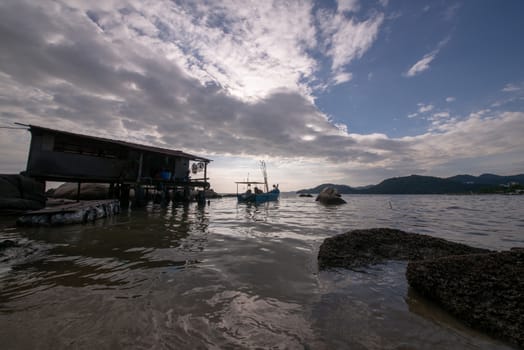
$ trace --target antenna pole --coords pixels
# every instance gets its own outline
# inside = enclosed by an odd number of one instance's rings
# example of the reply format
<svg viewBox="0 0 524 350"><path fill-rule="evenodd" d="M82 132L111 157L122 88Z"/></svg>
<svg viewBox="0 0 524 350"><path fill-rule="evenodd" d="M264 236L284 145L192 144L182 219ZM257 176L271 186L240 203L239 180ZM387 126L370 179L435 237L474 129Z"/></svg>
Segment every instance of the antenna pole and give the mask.
<svg viewBox="0 0 524 350"><path fill-rule="evenodd" d="M261 160L260 162L260 166L264 179L265 188L265 192L268 192L269 190L267 179L267 175L266 164L264 160Z"/></svg>

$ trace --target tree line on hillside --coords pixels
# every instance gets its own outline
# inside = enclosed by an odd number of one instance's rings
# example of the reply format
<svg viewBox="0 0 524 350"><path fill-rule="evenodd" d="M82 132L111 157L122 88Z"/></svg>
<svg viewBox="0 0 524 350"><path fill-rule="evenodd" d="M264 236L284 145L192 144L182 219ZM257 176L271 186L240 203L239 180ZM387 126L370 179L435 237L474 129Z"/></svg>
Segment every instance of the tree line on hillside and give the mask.
<svg viewBox="0 0 524 350"><path fill-rule="evenodd" d="M335 188L340 194L452 194L475 193L493 193L520 192L524 191L524 174L509 176L502 176L491 174L484 174L479 176L463 175L458 175L447 178L443 178L428 176L414 175L402 177L389 178L376 185L372 185L364 187L354 187L329 183L320 185L313 188L300 190L296 193L318 193L324 188L329 186Z"/></svg>

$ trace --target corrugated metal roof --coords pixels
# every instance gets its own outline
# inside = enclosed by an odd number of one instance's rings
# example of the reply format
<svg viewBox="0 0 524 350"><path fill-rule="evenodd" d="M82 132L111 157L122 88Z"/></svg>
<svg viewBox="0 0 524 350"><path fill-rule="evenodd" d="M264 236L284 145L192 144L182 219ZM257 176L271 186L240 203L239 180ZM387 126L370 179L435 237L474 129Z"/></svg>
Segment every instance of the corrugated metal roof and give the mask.
<svg viewBox="0 0 524 350"><path fill-rule="evenodd" d="M87 135L80 134L64 131L33 125L29 125L30 131L37 130L42 130L50 133L67 135L80 138L94 140L118 145L136 150L178 157L186 158L195 161L199 161L208 162L212 161L212 160L194 155L178 150L174 150L157 147L134 143L119 140L115 140L99 137Z"/></svg>

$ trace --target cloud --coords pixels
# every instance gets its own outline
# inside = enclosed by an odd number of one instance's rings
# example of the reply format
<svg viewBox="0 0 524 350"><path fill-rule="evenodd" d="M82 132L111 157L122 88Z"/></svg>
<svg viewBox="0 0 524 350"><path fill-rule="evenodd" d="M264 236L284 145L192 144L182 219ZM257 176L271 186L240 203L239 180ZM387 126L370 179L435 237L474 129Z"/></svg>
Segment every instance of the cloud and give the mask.
<svg viewBox="0 0 524 350"><path fill-rule="evenodd" d="M520 89L522 88L514 84L508 84L501 90L504 92L514 92L522 90Z"/></svg>
<svg viewBox="0 0 524 350"><path fill-rule="evenodd" d="M274 89L284 88L308 94L308 86L302 82L312 78L318 63L306 52L316 46L316 29L313 22L312 8L313 4L301 1L277 2L248 3L241 6L237 3L228 1L216 2L204 2L182 1L175 3L168 1L145 2L131 1L127 5L110 7L106 4L78 3L86 13L91 14L90 19L103 29L103 34L112 41L121 40L131 41L132 45L141 46L151 54L156 54L166 57L188 75L199 80L202 84L211 83L217 84L234 96L244 99L254 99L266 96Z"/></svg>
<svg viewBox="0 0 524 350"><path fill-rule="evenodd" d="M286 88L285 84L259 95L256 100L246 100L218 81L201 80L179 62L157 53L170 48L159 41L131 31L125 21L114 22L123 16L97 14L101 9L90 10L91 14L67 6L37 9L22 2L16 2L18 16L11 15L7 8L1 11L3 49L0 53L0 60L7 63L2 65L0 84L9 88L2 91L1 121L8 123L18 121L95 135L146 143L212 155L225 154L231 155L285 157L292 156L314 158L327 157L335 160L339 151L331 153L331 149L342 151L354 143L351 138L340 136L340 128L334 126L298 89ZM166 34L170 31L163 28L159 32Z"/></svg>
<svg viewBox="0 0 524 350"><path fill-rule="evenodd" d="M435 58L438 52L434 51L428 54L427 54L421 59L414 64L405 74L405 76L410 77L412 77L419 74L424 71L430 68L430 64Z"/></svg>
<svg viewBox="0 0 524 350"><path fill-rule="evenodd" d="M253 119L242 114L275 99L287 96L311 108L309 87L303 83L312 77L318 63L305 52L316 44L316 29L313 23L312 4L299 1L273 4L263 2L253 7L236 5L230 2L206 3L182 2L176 6L167 1L144 3L137 1L126 4L70 2L65 6L58 2L48 8L21 1L2 4L2 54L3 85L13 87L6 90L4 110L19 111L19 117L37 121L46 118L74 128L74 123L111 126L118 135L129 137L129 130L146 130L135 137L163 141L159 126L168 125L170 130L201 130L226 124L233 132L235 122L241 125ZM340 17L339 25L332 33L332 49L337 52L339 29L354 36L356 56L361 55L370 42L358 39L365 34L367 23L350 22L360 32L356 36ZM350 80L352 75L339 63L333 79L337 84ZM43 101L29 101L26 106L15 102L36 91L42 95ZM325 118L315 111L315 117L325 124Z"/></svg>
<svg viewBox="0 0 524 350"><path fill-rule="evenodd" d="M430 111L434 109L434 105L430 104L426 104L428 105L422 103L418 103L419 108L418 111L420 113L425 113Z"/></svg>
<svg viewBox="0 0 524 350"><path fill-rule="evenodd" d="M352 74L348 72L342 71L338 71L333 77L334 85L337 85L346 82L350 81L352 78Z"/></svg>
<svg viewBox="0 0 524 350"><path fill-rule="evenodd" d="M380 28L385 16L381 13L372 14L367 20L359 21L354 18L348 18L343 12L336 12L329 10L320 10L317 14L317 19L320 24L320 33L326 48L326 53L332 59L331 72L336 77L343 73L346 66L354 60L362 57L369 49L376 40ZM347 81L343 79L339 80L335 79L335 83Z"/></svg>
<svg viewBox="0 0 524 350"><path fill-rule="evenodd" d="M437 55L440 51L447 43L451 39L448 37L443 40L438 44L436 49L425 55L418 61L408 69L409 70L403 74L407 77L412 77L417 75L429 69L430 67L430 63L435 59Z"/></svg>
<svg viewBox="0 0 524 350"><path fill-rule="evenodd" d="M444 15L444 19L448 21L453 19L457 14L462 5L461 3L455 3L446 8Z"/></svg>
<svg viewBox="0 0 524 350"><path fill-rule="evenodd" d="M450 96L446 98L445 101L449 103L452 102L453 102L457 99L454 97Z"/></svg>
<svg viewBox="0 0 524 350"><path fill-rule="evenodd" d="M518 135L524 132L524 127L521 122L524 117L524 112L506 112L493 114L487 111L480 111L472 114L462 120L451 119L441 125L438 132L405 139L413 142L413 148L418 154L418 161L422 167L434 168L438 165L459 159L472 159L480 157L500 155L500 158L524 148L524 141ZM512 159L505 158L508 162Z"/></svg>
<svg viewBox="0 0 524 350"><path fill-rule="evenodd" d="M448 118L450 117L450 113L448 112L437 112L439 113L434 113L432 116L432 118Z"/></svg>
<svg viewBox="0 0 524 350"><path fill-rule="evenodd" d="M339 84L350 80L352 75L344 65L361 56L372 44L382 20L380 13L362 22L336 14L334 25L327 30L319 29L314 22L313 3L298 1L273 4L266 2L243 6L228 1L206 3L157 1L149 3L140 1L91 3L81 1L55 2L53 6L42 6L26 1L2 3L2 34L3 42L1 83L14 88L6 90L4 98L10 102L4 108L19 112L18 117L62 123L65 127L70 125L59 120L80 121L87 124L112 126L119 134L128 136L127 129L144 131L139 137L155 139L160 133L154 129L159 125L170 123L184 130L201 122L209 126L228 119L236 121L243 102L261 105L283 91L289 96L297 94L303 97L303 104L312 99L311 88L322 86L314 75L322 61L311 58L307 51L320 44L317 40L318 29L329 43L328 56L333 57L333 74L329 82ZM8 105L28 94L18 94L15 88L40 93L46 100L24 106ZM216 103L221 107L209 106L202 112L191 103L202 100ZM345 2L344 9L356 8L356 2ZM210 111L214 111L220 116L210 116Z"/></svg>
<svg viewBox="0 0 524 350"><path fill-rule="evenodd" d="M355 12L359 10L360 8L359 4L359 0L338 0L337 3L337 8L339 12Z"/></svg>

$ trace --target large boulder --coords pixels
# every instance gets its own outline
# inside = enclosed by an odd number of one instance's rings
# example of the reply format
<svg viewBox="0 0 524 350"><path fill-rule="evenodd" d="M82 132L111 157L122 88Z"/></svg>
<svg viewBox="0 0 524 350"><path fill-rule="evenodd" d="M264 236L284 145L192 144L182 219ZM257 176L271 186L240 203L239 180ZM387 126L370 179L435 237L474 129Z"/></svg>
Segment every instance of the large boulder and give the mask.
<svg viewBox="0 0 524 350"><path fill-rule="evenodd" d="M44 194L44 184L26 176L14 174L2 174L0 177L0 211L8 212L11 211L20 211L40 209L44 207L45 205L46 198Z"/></svg>
<svg viewBox="0 0 524 350"><path fill-rule="evenodd" d="M81 183L80 192L80 200L88 200L107 199L109 194L109 184L93 183ZM64 183L57 188L52 191L49 191L48 196L52 198L77 199L78 183Z"/></svg>
<svg viewBox="0 0 524 350"><path fill-rule="evenodd" d="M345 204L346 202L345 200L341 198L341 196L338 192L334 187L325 187L318 195L316 199L316 201L318 201L323 204L328 205Z"/></svg>
<svg viewBox="0 0 524 350"><path fill-rule="evenodd" d="M406 275L410 286L423 295L435 301L447 310L473 327L512 342L524 348L524 250L520 249L503 252L445 257L426 261L413 261L408 264Z"/></svg>
<svg viewBox="0 0 524 350"><path fill-rule="evenodd" d="M320 247L318 255L319 269L343 267L350 268L382 263L390 260L415 261L427 259L433 259L444 256L483 253L489 253L489 250L471 247L466 245L452 242L422 234L410 233L399 230L387 228L375 228L371 229L355 230L325 239Z"/></svg>

